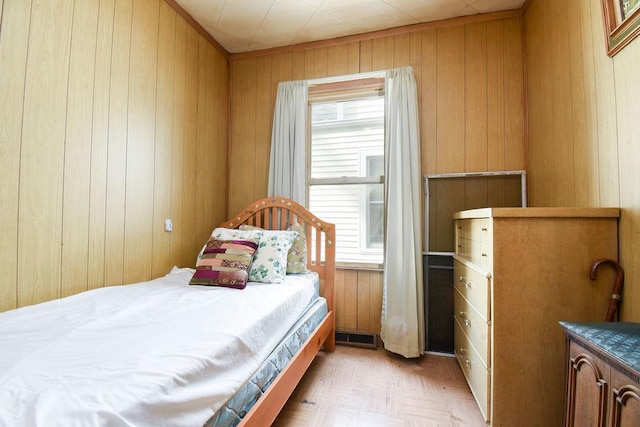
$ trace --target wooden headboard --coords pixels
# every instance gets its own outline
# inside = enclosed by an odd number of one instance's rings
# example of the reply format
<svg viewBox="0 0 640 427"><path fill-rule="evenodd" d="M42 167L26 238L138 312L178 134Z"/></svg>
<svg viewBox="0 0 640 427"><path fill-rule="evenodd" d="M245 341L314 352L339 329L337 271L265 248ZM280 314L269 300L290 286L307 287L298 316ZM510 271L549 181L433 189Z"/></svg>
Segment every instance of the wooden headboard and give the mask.
<svg viewBox="0 0 640 427"><path fill-rule="evenodd" d="M306 237L307 255L307 268L317 273L320 280L320 293L327 300L328 312L324 319L258 401L240 422L239 427L258 427L269 425L273 422L320 349L324 345L325 350L331 352L335 351L335 320L334 297L335 265L335 225L321 220L304 207L296 202L282 197L267 197L252 203L235 216L220 225L226 228L237 228L245 224L272 230L284 230L296 223L304 227Z"/></svg>
<svg viewBox="0 0 640 427"><path fill-rule="evenodd" d="M237 228L244 224L255 226L271 230L284 230L296 222L303 225L305 230L307 247L307 268L318 273L320 279L321 293L327 301L329 311L334 310L335 252L335 225L321 220L300 204L292 200L281 197L267 197L254 202L220 226L227 228Z"/></svg>

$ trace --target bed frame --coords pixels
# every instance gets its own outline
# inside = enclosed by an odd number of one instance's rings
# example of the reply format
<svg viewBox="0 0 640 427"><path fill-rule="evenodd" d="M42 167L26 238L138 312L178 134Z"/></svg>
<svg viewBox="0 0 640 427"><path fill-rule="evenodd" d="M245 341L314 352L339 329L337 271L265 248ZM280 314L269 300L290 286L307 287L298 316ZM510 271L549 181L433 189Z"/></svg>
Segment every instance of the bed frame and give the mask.
<svg viewBox="0 0 640 427"><path fill-rule="evenodd" d="M280 197L267 197L252 203L231 219L220 225L226 228L236 228L245 224L273 230L284 230L296 222L304 226L306 235L308 259L307 268L318 273L320 280L320 293L327 300L328 314L287 365L252 408L244 417L238 426L245 427L261 427L272 424L315 357L324 344L324 351L334 352L335 348L335 322L334 299L335 264L335 225L322 221L301 205L289 199Z"/></svg>

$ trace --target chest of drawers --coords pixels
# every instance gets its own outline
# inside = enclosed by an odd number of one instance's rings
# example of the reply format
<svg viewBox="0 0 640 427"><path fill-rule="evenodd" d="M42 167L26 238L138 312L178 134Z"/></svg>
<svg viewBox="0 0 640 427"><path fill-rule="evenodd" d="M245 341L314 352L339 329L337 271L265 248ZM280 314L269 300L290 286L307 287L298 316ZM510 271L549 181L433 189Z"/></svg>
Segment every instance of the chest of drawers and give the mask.
<svg viewBox="0 0 640 427"><path fill-rule="evenodd" d="M563 417L563 400L564 336L558 320L597 321L605 317L615 275L613 271L602 271L595 282L589 280L589 269L594 261L601 258L617 259L617 222L620 210L612 208L494 208L464 211L454 214L455 232L454 277L454 332L455 354L477 402L487 422L495 426L542 426L561 425Z"/></svg>

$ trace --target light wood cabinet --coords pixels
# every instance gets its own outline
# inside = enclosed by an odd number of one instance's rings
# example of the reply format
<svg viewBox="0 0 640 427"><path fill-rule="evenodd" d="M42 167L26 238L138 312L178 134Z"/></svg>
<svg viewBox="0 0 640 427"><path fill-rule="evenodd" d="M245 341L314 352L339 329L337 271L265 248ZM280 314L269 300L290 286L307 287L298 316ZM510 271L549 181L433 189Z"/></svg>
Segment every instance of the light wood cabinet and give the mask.
<svg viewBox="0 0 640 427"><path fill-rule="evenodd" d="M463 211L454 214L455 231L454 280L454 332L455 354L486 421L495 426L556 426L562 424L564 381L564 334L557 321L604 321L616 272L602 269L595 282L589 279L590 266L600 258L618 259L617 231L619 212L618 208L489 208Z"/></svg>
<svg viewBox="0 0 640 427"><path fill-rule="evenodd" d="M640 426L640 350L640 324L622 323L584 323L562 322L566 335L566 364L565 427L605 426L618 427Z"/></svg>

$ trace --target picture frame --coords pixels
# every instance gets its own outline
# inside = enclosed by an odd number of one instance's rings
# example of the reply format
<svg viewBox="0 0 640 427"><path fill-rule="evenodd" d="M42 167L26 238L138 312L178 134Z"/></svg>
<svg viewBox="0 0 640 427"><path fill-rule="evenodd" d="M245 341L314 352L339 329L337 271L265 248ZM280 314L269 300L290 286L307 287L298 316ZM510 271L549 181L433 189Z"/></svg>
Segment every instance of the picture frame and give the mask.
<svg viewBox="0 0 640 427"><path fill-rule="evenodd" d="M612 57L622 49L640 33L640 0L601 0L603 17L605 29L605 35L607 52L608 56Z"/></svg>

